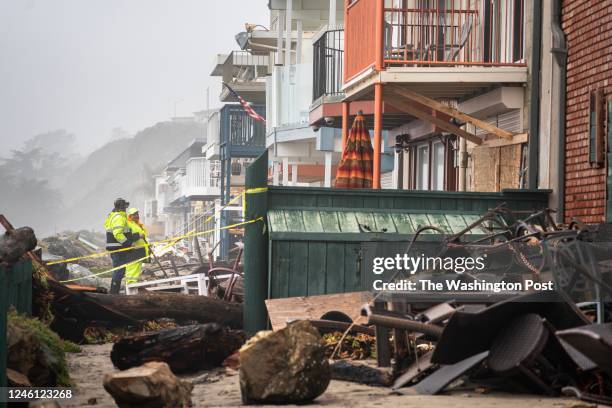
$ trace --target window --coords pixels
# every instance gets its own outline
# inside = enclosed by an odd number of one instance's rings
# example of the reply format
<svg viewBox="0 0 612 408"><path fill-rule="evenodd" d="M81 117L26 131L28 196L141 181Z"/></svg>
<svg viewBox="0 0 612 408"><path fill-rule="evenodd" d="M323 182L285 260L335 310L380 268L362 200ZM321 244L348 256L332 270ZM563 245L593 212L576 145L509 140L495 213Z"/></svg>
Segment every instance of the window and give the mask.
<svg viewBox="0 0 612 408"><path fill-rule="evenodd" d="M604 119L605 115L604 110L604 103L603 90L599 88L598 90L591 92L589 110L589 162L592 166L601 167L604 161Z"/></svg>
<svg viewBox="0 0 612 408"><path fill-rule="evenodd" d="M432 156L432 190L444 190L444 180L445 158L445 148L443 142L436 142L432 144L433 153Z"/></svg>
<svg viewBox="0 0 612 408"><path fill-rule="evenodd" d="M524 21L524 0L483 0L482 5L482 21L483 29L482 33L483 39L483 60L486 62L496 62L505 63L518 62L524 59L523 53L524 33L523 27Z"/></svg>
<svg viewBox="0 0 612 408"><path fill-rule="evenodd" d="M242 169L242 164L239 162L232 162L231 165L231 175L233 176L237 176L241 175Z"/></svg>
<svg viewBox="0 0 612 408"><path fill-rule="evenodd" d="M425 145L417 146L417 159L416 190L429 190L429 145L427 144Z"/></svg>

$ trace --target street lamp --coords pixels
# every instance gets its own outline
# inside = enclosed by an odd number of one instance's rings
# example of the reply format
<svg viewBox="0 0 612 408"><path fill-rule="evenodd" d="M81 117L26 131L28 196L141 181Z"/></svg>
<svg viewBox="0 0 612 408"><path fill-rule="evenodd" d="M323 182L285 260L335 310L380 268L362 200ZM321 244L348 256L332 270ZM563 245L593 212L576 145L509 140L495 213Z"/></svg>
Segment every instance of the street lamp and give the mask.
<svg viewBox="0 0 612 408"><path fill-rule="evenodd" d="M175 119L176 115L177 104L183 101L184 101L184 99L180 99L175 101L174 102L174 116L173 116Z"/></svg>

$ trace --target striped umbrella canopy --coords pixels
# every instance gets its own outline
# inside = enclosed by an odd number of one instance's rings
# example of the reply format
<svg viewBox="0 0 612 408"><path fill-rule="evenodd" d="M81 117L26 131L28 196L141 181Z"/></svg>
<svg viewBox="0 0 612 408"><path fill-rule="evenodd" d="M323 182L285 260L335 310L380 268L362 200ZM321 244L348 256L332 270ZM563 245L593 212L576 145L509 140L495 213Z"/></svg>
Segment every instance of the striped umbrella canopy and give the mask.
<svg viewBox="0 0 612 408"><path fill-rule="evenodd" d="M335 186L338 188L372 188L373 180L373 148L371 142L369 131L365 128L365 121L363 116L360 112L356 117L350 130L337 172Z"/></svg>

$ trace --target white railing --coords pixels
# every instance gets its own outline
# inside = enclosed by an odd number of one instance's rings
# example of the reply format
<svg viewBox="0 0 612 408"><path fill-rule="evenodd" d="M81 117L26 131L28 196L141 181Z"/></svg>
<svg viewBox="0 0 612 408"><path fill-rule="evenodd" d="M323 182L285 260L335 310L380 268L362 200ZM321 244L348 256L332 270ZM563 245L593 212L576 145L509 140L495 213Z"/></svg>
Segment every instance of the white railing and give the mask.
<svg viewBox="0 0 612 408"><path fill-rule="evenodd" d="M182 182L182 196L220 196L218 162L206 160L204 157L190 158L186 164L186 173Z"/></svg>
<svg viewBox="0 0 612 408"><path fill-rule="evenodd" d="M203 152L208 160L215 159L215 160L219 158L220 130L220 115L219 111L214 111L210 116L207 125L207 143L203 148Z"/></svg>
<svg viewBox="0 0 612 408"><path fill-rule="evenodd" d="M271 95L268 99L267 115L271 119L267 121L268 130L275 127L280 127L308 123L310 105L312 101L313 73L313 66L311 60L310 62L290 66L276 67L268 82L267 94Z"/></svg>

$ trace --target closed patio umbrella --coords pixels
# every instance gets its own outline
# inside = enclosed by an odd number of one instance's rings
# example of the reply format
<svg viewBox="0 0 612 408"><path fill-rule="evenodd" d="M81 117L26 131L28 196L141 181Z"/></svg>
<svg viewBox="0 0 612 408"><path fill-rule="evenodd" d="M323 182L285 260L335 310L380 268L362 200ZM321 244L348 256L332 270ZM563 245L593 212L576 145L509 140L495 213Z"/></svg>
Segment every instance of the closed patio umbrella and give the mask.
<svg viewBox="0 0 612 408"><path fill-rule="evenodd" d="M337 172L335 186L338 188L372 188L373 180L373 148L371 142L369 131L365 128L365 119L360 111L351 127Z"/></svg>

